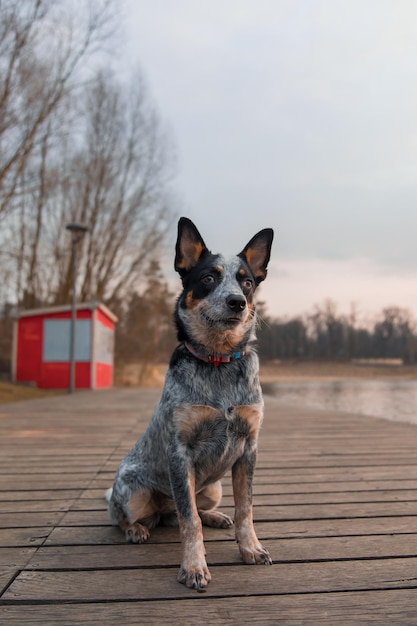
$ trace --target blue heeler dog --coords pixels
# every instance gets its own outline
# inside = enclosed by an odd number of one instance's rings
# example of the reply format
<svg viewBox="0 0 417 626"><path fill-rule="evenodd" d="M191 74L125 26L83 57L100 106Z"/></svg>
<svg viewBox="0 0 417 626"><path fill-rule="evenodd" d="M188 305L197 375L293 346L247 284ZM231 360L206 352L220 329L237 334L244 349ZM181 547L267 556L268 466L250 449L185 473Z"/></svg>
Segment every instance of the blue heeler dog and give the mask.
<svg viewBox="0 0 417 626"><path fill-rule="evenodd" d="M256 317L253 298L256 287L265 279L273 237L272 229L263 229L253 237L239 255L227 258L209 251L195 225L188 218L180 218L178 226L175 268L182 278L183 290L177 301L175 315L179 344L172 355L161 398L147 429L119 466L112 489L107 492L110 520L124 531L128 542L141 543L149 539L149 531L159 523L179 525L183 554L178 581L202 592L211 579L205 558L202 525L228 529L233 523L232 519L217 509L222 496L221 478L231 467L235 508L235 534L243 561L250 564L272 564L271 556L258 540L253 526L252 505L252 483L257 451L257 439L263 416L263 402L259 379L258 357L252 346L255 336Z"/></svg>

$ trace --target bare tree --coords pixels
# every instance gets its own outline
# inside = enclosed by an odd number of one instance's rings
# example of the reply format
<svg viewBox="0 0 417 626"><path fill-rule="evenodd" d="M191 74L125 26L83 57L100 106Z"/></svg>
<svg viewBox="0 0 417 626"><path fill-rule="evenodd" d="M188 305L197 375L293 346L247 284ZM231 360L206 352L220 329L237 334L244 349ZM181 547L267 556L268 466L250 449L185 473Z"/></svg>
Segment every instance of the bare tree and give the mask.
<svg viewBox="0 0 417 626"><path fill-rule="evenodd" d="M79 221L88 225L89 233L85 240L80 263L80 299L96 298L111 303L135 288L143 272L144 259L155 253L161 245L166 229L170 223L169 200L166 183L170 172L169 151L158 116L150 101L145 84L139 74L127 90L109 74L99 73L86 95L85 144L71 159L71 179L66 182L66 205L62 205L66 220ZM58 256L62 263L56 297L61 301L68 300L70 271L68 260Z"/></svg>
<svg viewBox="0 0 417 626"><path fill-rule="evenodd" d="M76 191L81 194L82 202L77 203L77 212L73 215L89 225L90 234L85 252L84 275L81 287L81 298L91 296L111 302L120 297L123 292L133 289L143 271L144 260L157 251L161 244L166 228L170 225L166 184L171 171L170 153L165 135L142 78L138 73L130 88L124 91L110 75L99 75L88 96L87 123L86 167L82 167L82 158L76 161L81 165L79 183Z"/></svg>
<svg viewBox="0 0 417 626"><path fill-rule="evenodd" d="M395 306L391 306L383 309L380 319L376 323L374 327L374 338L375 350L380 357L389 357L402 358L405 362L414 363L415 359L416 335L416 323L409 310Z"/></svg>
<svg viewBox="0 0 417 626"><path fill-rule="evenodd" d="M168 192L172 158L166 137L145 85L139 73L129 88L117 81L110 72L98 72L77 103L77 116L71 115L69 128L64 124L58 131L53 124L45 125L37 158L30 158L24 173L33 183L16 203L16 210L6 224L12 234L8 238L9 263L14 263L16 279L16 299L29 308L44 302L64 303L69 301L71 284L70 240L64 224L75 221L85 223L90 228L80 250L77 292L81 300L96 299L113 304L140 285L145 259L161 250L163 237L170 222L170 196Z"/></svg>
<svg viewBox="0 0 417 626"><path fill-rule="evenodd" d="M267 359L274 358L286 359L303 358L326 360L349 360L353 358L372 359L400 358L407 364L415 364L417 360L417 321L409 310L394 306L385 308L374 321L359 316L356 305L352 305L350 315L337 314L337 304L330 299L319 305L315 305L313 311L302 318L298 317L290 319L268 319L268 324L262 325L258 334L260 356Z"/></svg>
<svg viewBox="0 0 417 626"><path fill-rule="evenodd" d="M37 151L42 151L45 128L53 123L59 124L59 109L75 84L75 77L80 80L80 64L108 36L111 14L111 0L91 0L87 3L82 3L78 0L0 0L0 215L16 205L16 200L25 190L22 185L32 183L24 174L29 158Z"/></svg>

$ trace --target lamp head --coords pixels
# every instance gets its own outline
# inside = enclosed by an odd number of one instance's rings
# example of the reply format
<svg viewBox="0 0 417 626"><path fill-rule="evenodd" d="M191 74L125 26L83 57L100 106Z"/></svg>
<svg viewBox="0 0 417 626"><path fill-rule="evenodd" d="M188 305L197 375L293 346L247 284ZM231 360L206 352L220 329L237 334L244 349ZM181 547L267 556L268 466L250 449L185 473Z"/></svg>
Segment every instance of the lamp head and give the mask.
<svg viewBox="0 0 417 626"><path fill-rule="evenodd" d="M88 227L82 224L78 223L70 223L66 225L66 230L70 231L72 236L72 242L74 245L78 243L86 232L88 231Z"/></svg>
<svg viewBox="0 0 417 626"><path fill-rule="evenodd" d="M76 234L79 233L84 233L88 231L88 227L82 224L78 223L70 223L66 225L66 229Z"/></svg>

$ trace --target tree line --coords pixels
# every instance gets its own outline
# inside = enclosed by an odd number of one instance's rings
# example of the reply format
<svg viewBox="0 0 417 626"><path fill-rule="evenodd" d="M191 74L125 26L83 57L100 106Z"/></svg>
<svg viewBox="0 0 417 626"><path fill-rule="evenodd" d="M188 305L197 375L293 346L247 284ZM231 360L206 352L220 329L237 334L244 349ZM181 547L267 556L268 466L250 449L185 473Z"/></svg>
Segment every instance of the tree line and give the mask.
<svg viewBox="0 0 417 626"><path fill-rule="evenodd" d="M265 359L343 360L362 359L402 359L405 364L417 364L417 322L409 310L395 306L386 307L372 320L361 319L354 305L349 314L338 313L337 303L327 299L322 305L316 305L311 312L291 318L276 319L269 317L263 306L260 307L262 319L258 334L260 356Z"/></svg>
<svg viewBox="0 0 417 626"><path fill-rule="evenodd" d="M349 314L339 313L337 304L329 299L303 315L281 318L271 317L264 302L257 303L258 318L257 349L261 360L348 361L359 359L401 359L404 363L413 365L417 363L417 321L407 309L394 306L386 307L372 319L361 318L354 306ZM120 315L119 322L116 326L115 356L117 365L132 363L143 364L167 363L177 342L173 314L177 294L171 289L157 260L151 258L143 274L141 289L132 291L123 301L114 304L113 310ZM0 329L9 323L12 318L3 312L0 316ZM2 364L0 358L0 370L9 371L9 350Z"/></svg>

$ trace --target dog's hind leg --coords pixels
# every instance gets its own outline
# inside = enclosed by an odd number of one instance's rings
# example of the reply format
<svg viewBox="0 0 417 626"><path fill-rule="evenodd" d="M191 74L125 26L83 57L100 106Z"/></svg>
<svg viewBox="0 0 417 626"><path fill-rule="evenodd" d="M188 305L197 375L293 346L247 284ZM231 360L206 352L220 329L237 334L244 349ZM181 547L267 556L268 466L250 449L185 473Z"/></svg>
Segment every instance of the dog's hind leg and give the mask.
<svg viewBox="0 0 417 626"><path fill-rule="evenodd" d="M112 522L118 525L125 534L126 540L131 543L142 543L148 540L150 535L149 531L158 524L160 517L152 493L147 489L133 492L125 507L119 502L114 490L110 496L109 501L109 516Z"/></svg>
<svg viewBox="0 0 417 626"><path fill-rule="evenodd" d="M149 539L150 535L148 527L138 521L131 523L124 516L119 522L119 526L125 534L126 541L132 543L143 543Z"/></svg>
<svg viewBox="0 0 417 626"><path fill-rule="evenodd" d="M196 497L198 512L203 524L210 527L219 528L228 528L233 525L233 520L228 516L220 511L216 510L216 508L220 503L222 495L222 486L220 480L207 486L198 493Z"/></svg>

